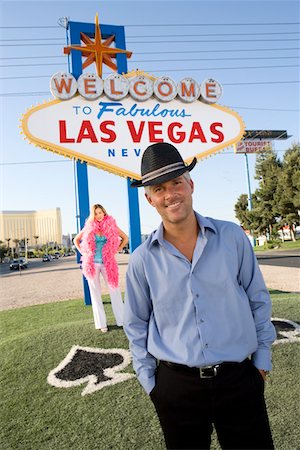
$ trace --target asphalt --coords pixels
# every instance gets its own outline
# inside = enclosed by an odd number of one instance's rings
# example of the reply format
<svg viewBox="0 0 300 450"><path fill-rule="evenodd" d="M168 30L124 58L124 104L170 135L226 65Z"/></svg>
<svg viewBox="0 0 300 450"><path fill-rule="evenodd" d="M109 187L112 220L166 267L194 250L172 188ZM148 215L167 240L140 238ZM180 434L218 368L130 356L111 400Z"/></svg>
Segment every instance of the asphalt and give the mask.
<svg viewBox="0 0 300 450"><path fill-rule="evenodd" d="M83 299L83 278L79 266L76 262L75 256L72 256L48 262L43 262L40 260L29 260L29 268L21 271L10 271L8 264L0 264L0 289L1 297L0 310L4 310L71 299ZM296 292L300 294L300 273L299 262L294 265L271 265L274 260L267 254L256 254L266 283L268 288L286 292ZM120 283L121 290L124 292L125 288L125 277L129 255L118 254L117 257L119 267ZM276 258L283 263L288 260L287 255L282 254L282 258ZM103 294L108 293L107 287L103 286ZM292 256L292 261L298 261L297 259Z"/></svg>
<svg viewBox="0 0 300 450"><path fill-rule="evenodd" d="M262 252L256 252L257 259L260 265L268 265L284 267L293 267L300 268L300 249L293 249L291 250L277 250Z"/></svg>

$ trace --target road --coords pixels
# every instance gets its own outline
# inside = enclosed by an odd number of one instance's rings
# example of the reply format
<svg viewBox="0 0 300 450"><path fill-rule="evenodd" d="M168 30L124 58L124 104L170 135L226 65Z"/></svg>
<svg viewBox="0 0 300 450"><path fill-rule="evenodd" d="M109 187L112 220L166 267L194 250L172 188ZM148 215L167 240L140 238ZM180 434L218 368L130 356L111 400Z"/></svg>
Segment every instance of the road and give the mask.
<svg viewBox="0 0 300 450"><path fill-rule="evenodd" d="M291 250L275 250L263 252L256 252L257 260L258 258L259 265L266 265L286 267L293 267L300 268L300 249L295 249Z"/></svg>
<svg viewBox="0 0 300 450"><path fill-rule="evenodd" d="M257 259L260 265L291 267L300 268L300 249L294 249L292 250L276 250L261 252L256 252ZM21 275L32 274L43 272L50 272L52 273L56 271L73 270L78 271L78 266L75 262L75 256L70 256L68 257L63 257L50 261L44 262L40 259L29 259L29 269L21 270ZM0 264L0 275L9 275L14 276L17 272L19 275L19 271L10 271L9 264ZM129 255L118 255L118 265L127 265L129 257Z"/></svg>
<svg viewBox="0 0 300 450"><path fill-rule="evenodd" d="M68 269L68 270L72 269L69 266L70 261L74 262L74 256L69 257L62 257L58 259L54 259L50 261L44 262L39 258L35 259L35 258L28 260L28 269L21 270L21 273L19 273L19 270L15 270L11 271L9 267L9 264L5 263L0 265L0 276L4 275L5 276L11 276L20 275L33 274L37 273L41 271L46 272L48 271L51 272L58 270L64 270ZM78 268L75 265L73 269Z"/></svg>
<svg viewBox="0 0 300 450"><path fill-rule="evenodd" d="M71 256L48 262L42 262L41 259L33 259L29 260L29 268L21 271L9 271L9 264L0 264L0 291L1 297L0 310L15 308L26 306L53 302L79 298L83 298L83 280L79 266L76 262L75 256ZM269 289L274 289L291 292L300 292L300 271L299 267L300 257L300 251L280 251L256 254L258 259L266 284ZM129 256L124 254L118 254L117 258L119 269L121 291L125 291L125 277ZM103 286L103 294L109 293L105 285Z"/></svg>
<svg viewBox="0 0 300 450"><path fill-rule="evenodd" d="M0 264L0 310L15 308L26 306L53 302L79 298L83 298L83 279L80 268L75 256L70 256L47 262L42 262L41 259L29 259L28 268L21 271L10 271L8 264ZM120 287L123 292L125 289L125 275L127 267L129 255L119 254L117 258L119 269ZM107 295L108 289L102 282L102 293Z"/></svg>

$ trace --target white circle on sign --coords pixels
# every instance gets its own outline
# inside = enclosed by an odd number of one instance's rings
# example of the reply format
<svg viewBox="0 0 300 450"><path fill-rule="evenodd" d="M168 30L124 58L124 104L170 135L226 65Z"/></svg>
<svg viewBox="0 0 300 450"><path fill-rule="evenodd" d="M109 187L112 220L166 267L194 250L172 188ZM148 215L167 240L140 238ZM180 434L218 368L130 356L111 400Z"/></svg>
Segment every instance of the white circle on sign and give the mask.
<svg viewBox="0 0 300 450"><path fill-rule="evenodd" d="M128 94L129 88L129 83L127 79L123 76L119 74L113 74L109 76L104 80L104 91L107 96L108 97L113 100L119 100L124 98Z"/></svg>
<svg viewBox="0 0 300 450"><path fill-rule="evenodd" d="M169 77L159 77L154 83L154 88L153 86L155 96L160 100L163 101L167 102L173 100L177 95L177 86L174 80L173 80Z"/></svg>
<svg viewBox="0 0 300 450"><path fill-rule="evenodd" d="M148 78L142 75L139 75L130 80L129 89L130 94L135 100L140 101L144 101L148 99L152 96L153 92L153 82Z"/></svg>
<svg viewBox="0 0 300 450"><path fill-rule="evenodd" d="M53 96L59 99L64 100L70 99L74 96L77 91L77 83L75 77L69 73L65 73L59 72L54 74L51 78L50 83L50 90Z"/></svg>
<svg viewBox="0 0 300 450"><path fill-rule="evenodd" d="M185 102L191 103L198 99L200 95L200 87L198 83L192 78L188 77L183 79L178 83L177 88L177 92L179 97Z"/></svg>
<svg viewBox="0 0 300 450"><path fill-rule="evenodd" d="M221 84L217 81L213 79L209 78L211 79L207 79L202 82L200 88L201 100L205 102L210 104L215 103L221 98L223 92Z"/></svg>
<svg viewBox="0 0 300 450"><path fill-rule="evenodd" d="M81 75L80 76L77 81L78 90L81 96L85 98L85 99L92 100L98 98L102 94L103 90L103 82L101 78L97 75L93 73L85 73Z"/></svg>

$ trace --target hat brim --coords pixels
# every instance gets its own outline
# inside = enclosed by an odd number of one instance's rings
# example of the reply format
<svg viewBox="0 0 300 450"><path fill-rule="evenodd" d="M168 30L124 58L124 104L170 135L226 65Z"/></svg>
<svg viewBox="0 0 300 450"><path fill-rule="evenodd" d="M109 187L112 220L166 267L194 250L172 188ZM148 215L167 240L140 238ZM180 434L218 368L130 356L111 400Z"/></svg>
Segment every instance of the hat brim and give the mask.
<svg viewBox="0 0 300 450"><path fill-rule="evenodd" d="M160 184L170 180L178 177L184 173L188 171L190 172L195 166L197 162L196 156L191 163L191 164L184 167L175 171L169 172L160 176L149 181L143 182L143 180L136 180L132 182L130 186L133 187L141 187Z"/></svg>

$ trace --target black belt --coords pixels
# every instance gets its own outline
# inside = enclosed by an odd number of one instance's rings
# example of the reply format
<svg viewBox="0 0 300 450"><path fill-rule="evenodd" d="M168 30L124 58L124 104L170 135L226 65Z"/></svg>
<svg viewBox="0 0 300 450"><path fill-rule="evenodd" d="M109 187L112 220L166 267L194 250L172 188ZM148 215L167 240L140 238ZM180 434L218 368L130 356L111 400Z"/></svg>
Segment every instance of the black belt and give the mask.
<svg viewBox="0 0 300 450"><path fill-rule="evenodd" d="M239 366L250 360L246 359L246 360L240 363L236 362L224 362L219 364L202 367L191 367L186 365L165 361L160 361L160 363L172 369L177 370L193 373L199 375L200 378L212 378L216 377L221 369L226 367Z"/></svg>

